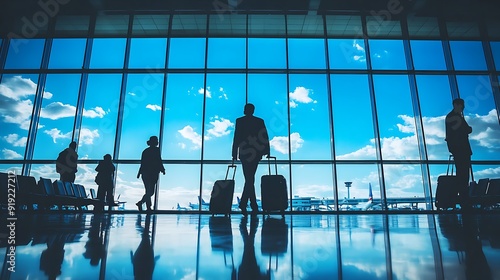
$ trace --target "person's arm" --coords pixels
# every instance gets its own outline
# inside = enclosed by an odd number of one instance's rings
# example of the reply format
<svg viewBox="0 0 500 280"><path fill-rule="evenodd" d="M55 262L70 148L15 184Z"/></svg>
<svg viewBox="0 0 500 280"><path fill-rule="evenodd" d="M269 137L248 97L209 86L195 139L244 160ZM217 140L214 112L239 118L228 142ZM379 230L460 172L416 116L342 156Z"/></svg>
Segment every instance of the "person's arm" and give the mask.
<svg viewBox="0 0 500 280"><path fill-rule="evenodd" d="M234 135L233 139L232 150L232 159L235 160L237 159L238 148L239 144L240 132L239 123L237 119L236 121Z"/></svg>
<svg viewBox="0 0 500 280"><path fill-rule="evenodd" d="M160 168L160 172L161 171L164 176L165 174L165 169L162 162L161 153L159 147L158 150L158 163Z"/></svg>
<svg viewBox="0 0 500 280"><path fill-rule="evenodd" d="M262 130L263 128L262 136L262 140L265 147L263 153L263 155L270 155L270 145L269 138L266 126L265 125L264 121L262 121Z"/></svg>

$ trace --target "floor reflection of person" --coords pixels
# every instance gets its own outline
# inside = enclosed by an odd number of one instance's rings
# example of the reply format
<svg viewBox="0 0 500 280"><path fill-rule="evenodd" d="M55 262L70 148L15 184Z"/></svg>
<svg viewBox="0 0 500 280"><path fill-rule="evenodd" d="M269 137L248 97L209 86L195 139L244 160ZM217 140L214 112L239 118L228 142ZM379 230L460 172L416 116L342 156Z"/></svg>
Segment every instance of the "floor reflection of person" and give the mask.
<svg viewBox="0 0 500 280"><path fill-rule="evenodd" d="M466 279L475 279L488 280L493 279L489 265L482 249L482 244L479 238L479 232L477 222L473 216L469 215L462 215L462 221L465 247L466 267L465 271Z"/></svg>
<svg viewBox="0 0 500 280"><path fill-rule="evenodd" d="M262 273L256 259L254 244L255 236L259 220L256 215L252 215L250 219L250 230L248 231L246 223L247 223L247 216L242 217L239 228L241 233L244 245L244 250L241 263L239 267L238 274L238 279L244 280L248 279L249 280L266 279L266 275Z"/></svg>
<svg viewBox="0 0 500 280"><path fill-rule="evenodd" d="M56 234L50 236L47 241L47 248L42 253L40 259L40 270L43 271L49 280L56 279L62 273L61 269L65 251L64 247L66 240L66 234Z"/></svg>
<svg viewBox="0 0 500 280"><path fill-rule="evenodd" d="M104 235L106 231L109 226L109 223L105 216L101 214L95 214L92 218L91 222L91 226L88 233L88 240L85 245L86 250L83 255L86 259L90 259L90 264L93 266L97 266L104 256L106 251L105 248ZM106 217L109 219L109 216Z"/></svg>
<svg viewBox="0 0 500 280"><path fill-rule="evenodd" d="M137 216L136 227L137 231L141 234L141 241L134 254L132 251L130 253L133 266L134 275L135 279L142 279L140 280L152 279L152 277L156 261L161 257L159 256L154 257L154 251L150 237L151 214L147 214L143 228L141 224L142 220L142 216L140 214Z"/></svg>

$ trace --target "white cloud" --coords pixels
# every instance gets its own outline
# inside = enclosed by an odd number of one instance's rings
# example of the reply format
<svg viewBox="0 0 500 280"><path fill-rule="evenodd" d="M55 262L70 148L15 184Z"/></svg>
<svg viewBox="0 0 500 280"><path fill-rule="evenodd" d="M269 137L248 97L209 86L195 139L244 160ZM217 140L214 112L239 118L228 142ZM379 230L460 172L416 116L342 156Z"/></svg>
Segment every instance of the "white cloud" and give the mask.
<svg viewBox="0 0 500 280"><path fill-rule="evenodd" d="M61 118L70 117L75 117L76 107L68 104L64 104L60 102L52 102L42 109L41 112L40 116L43 118L47 118L52 120L56 120Z"/></svg>
<svg viewBox="0 0 500 280"><path fill-rule="evenodd" d="M291 101L292 101L296 103L306 103L304 104L310 103L315 101L308 95L312 94L311 95L313 94L312 90L308 89L304 87L298 86L300 87L296 87L294 91L289 93L289 94Z"/></svg>
<svg viewBox="0 0 500 280"><path fill-rule="evenodd" d="M5 159L21 159L23 158L22 155L21 155L14 151L9 149L4 148L2 151L4 160Z"/></svg>
<svg viewBox="0 0 500 280"><path fill-rule="evenodd" d="M132 96L136 96L137 95L133 92L128 92L128 94Z"/></svg>
<svg viewBox="0 0 500 280"><path fill-rule="evenodd" d="M291 108L295 108L299 105L296 103L292 100L291 99L289 103L290 107Z"/></svg>
<svg viewBox="0 0 500 280"><path fill-rule="evenodd" d="M227 100L228 98L228 97L223 87L220 87L219 89L219 93L220 93L218 97L220 98L218 99L223 99Z"/></svg>
<svg viewBox="0 0 500 280"><path fill-rule="evenodd" d="M497 167L493 168L489 168L478 171L474 171L475 177L475 178L477 177L476 181L482 178L496 178L500 177L500 167Z"/></svg>
<svg viewBox="0 0 500 280"><path fill-rule="evenodd" d="M7 97L16 101L19 101L28 96L35 95L37 86L37 84L28 78L24 78L20 76L12 76L14 77L5 78L0 85L0 95ZM43 98L50 99L53 95L49 92L44 92Z"/></svg>
<svg viewBox="0 0 500 280"><path fill-rule="evenodd" d="M218 119L214 119L216 120L210 122L210 125L212 125L212 128L208 129L207 132L209 135L217 137L221 137L229 134L230 132L229 128L234 127L234 123L227 119L221 118L215 117Z"/></svg>
<svg viewBox="0 0 500 280"><path fill-rule="evenodd" d="M151 109L153 111L161 111L161 106L154 104L150 104L146 105L146 108Z"/></svg>
<svg viewBox="0 0 500 280"><path fill-rule="evenodd" d="M80 131L80 135L79 142L82 146L82 144L90 145L94 144L94 139L99 138L99 136L98 129L91 130L87 128L82 128Z"/></svg>
<svg viewBox="0 0 500 280"><path fill-rule="evenodd" d="M55 128L48 130L44 130L43 132L50 136L53 140L54 143L57 143L57 139L71 139L71 132L65 133L67 134L62 134L60 130L56 128Z"/></svg>
<svg viewBox="0 0 500 280"><path fill-rule="evenodd" d="M288 137L284 136L275 136L270 141L270 146L276 150L276 151L281 153L284 154L288 154ZM298 149L301 148L304 142L299 133L295 132L290 134L291 146L291 152L293 153L297 152Z"/></svg>
<svg viewBox="0 0 500 280"><path fill-rule="evenodd" d="M201 139L202 141L201 135L200 135L196 132L194 130L191 126L188 125L186 126L180 130L178 130L182 137L189 140L194 145L193 149L197 149L201 148Z"/></svg>
<svg viewBox="0 0 500 280"><path fill-rule="evenodd" d="M207 87L207 88L205 92L203 88L199 88L198 91L198 93L203 95L206 91L206 93L207 98L211 98L212 97L211 94L210 87Z"/></svg>
<svg viewBox="0 0 500 280"><path fill-rule="evenodd" d="M96 106L98 107L92 108L94 109L86 110L84 108L83 115L84 117L95 118L103 118L106 114L102 107Z"/></svg>
<svg viewBox="0 0 500 280"><path fill-rule="evenodd" d="M178 143L178 145L181 149L185 149L186 148L186 144L182 143Z"/></svg>
<svg viewBox="0 0 500 280"><path fill-rule="evenodd" d="M485 147L490 149L494 149L498 150L500 147L500 128L498 124L497 113L495 109L492 109L484 116L476 114L471 116L466 117L466 119L469 124L473 129L470 139L474 141L477 141L480 146Z"/></svg>
<svg viewBox="0 0 500 280"><path fill-rule="evenodd" d="M5 141L14 146L15 147L25 147L27 141L27 137L23 137L19 138L19 135L14 133L3 137Z"/></svg>

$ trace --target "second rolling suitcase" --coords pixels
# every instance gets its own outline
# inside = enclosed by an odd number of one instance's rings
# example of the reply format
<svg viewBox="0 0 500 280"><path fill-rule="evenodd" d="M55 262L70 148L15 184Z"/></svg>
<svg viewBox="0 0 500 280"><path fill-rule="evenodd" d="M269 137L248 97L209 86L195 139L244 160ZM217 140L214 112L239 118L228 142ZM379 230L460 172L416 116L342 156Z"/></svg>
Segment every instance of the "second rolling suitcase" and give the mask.
<svg viewBox="0 0 500 280"><path fill-rule="evenodd" d="M234 179L236 171L236 165L232 165L234 164L228 166L226 173L226 176L224 180L217 180L214 184L211 194L209 209L212 214L212 216L216 214L223 214L226 216L230 215L231 210L234 191L235 183ZM228 175L231 168L234 168L232 179L228 179Z"/></svg>
<svg viewBox="0 0 500 280"><path fill-rule="evenodd" d="M278 175L277 168L277 164L276 157L268 157L269 175L265 175L261 177L261 192L262 208L263 212L268 214L272 211L279 211L284 217L284 212L288 207L288 203L287 186L285 177L281 175ZM275 163L275 168L276 174L274 175L271 174L271 159L274 159Z"/></svg>
<svg viewBox="0 0 500 280"><path fill-rule="evenodd" d="M435 199L435 205L438 210L445 210L451 208L455 209L458 202L458 190L456 182L456 177L453 173L453 167L452 156L450 156L447 169L446 175L442 175L438 177L436 192ZM451 164L451 173L448 172Z"/></svg>

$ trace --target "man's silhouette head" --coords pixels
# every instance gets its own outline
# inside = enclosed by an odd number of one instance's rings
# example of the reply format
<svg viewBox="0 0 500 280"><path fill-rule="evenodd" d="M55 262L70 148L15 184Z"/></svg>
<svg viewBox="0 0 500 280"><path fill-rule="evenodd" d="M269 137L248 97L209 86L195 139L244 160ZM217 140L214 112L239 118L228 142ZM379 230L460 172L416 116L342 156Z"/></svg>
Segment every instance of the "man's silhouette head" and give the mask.
<svg viewBox="0 0 500 280"><path fill-rule="evenodd" d="M452 101L453 106L453 110L458 113L462 113L465 107L465 105L464 100L460 98L457 98Z"/></svg>
<svg viewBox="0 0 500 280"><path fill-rule="evenodd" d="M244 108L244 114L248 116L249 116L253 115L255 108L256 107L252 104L251 103L247 103Z"/></svg>
<svg viewBox="0 0 500 280"><path fill-rule="evenodd" d="M158 139L157 136L151 136L149 140L147 141L147 145L149 146L153 146L153 147L157 146L159 142L158 143Z"/></svg>

